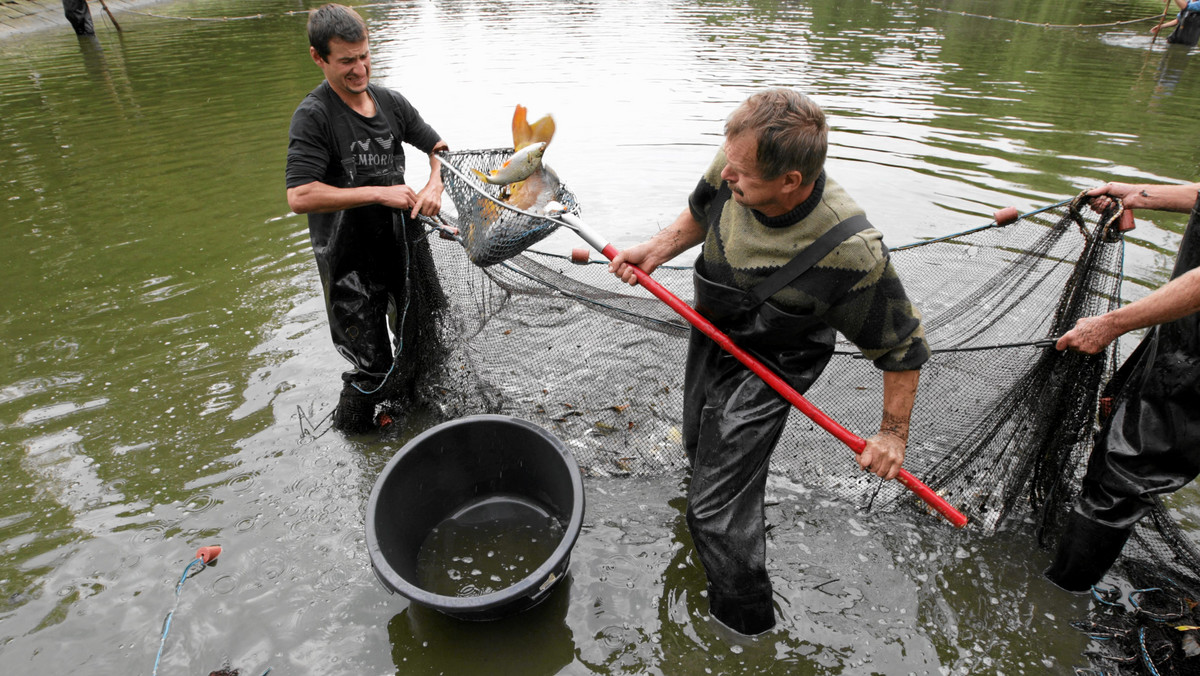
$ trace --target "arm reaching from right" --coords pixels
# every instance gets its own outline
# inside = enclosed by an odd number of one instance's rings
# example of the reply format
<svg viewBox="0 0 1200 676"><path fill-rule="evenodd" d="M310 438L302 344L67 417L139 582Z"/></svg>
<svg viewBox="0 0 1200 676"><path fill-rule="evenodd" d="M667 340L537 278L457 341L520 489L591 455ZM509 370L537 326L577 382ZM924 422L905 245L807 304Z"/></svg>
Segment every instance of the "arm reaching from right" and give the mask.
<svg viewBox="0 0 1200 676"><path fill-rule="evenodd" d="M1070 349L1089 354L1096 354L1121 335L1127 332L1175 320L1200 311L1200 268L1195 268L1171 281L1144 298L1102 315L1081 318L1071 330L1058 339L1056 346L1058 350Z"/></svg>
<svg viewBox="0 0 1200 676"><path fill-rule="evenodd" d="M1200 183L1177 185L1149 184L1132 184L1111 182L1087 191L1088 196L1101 198L1093 201L1093 208L1099 212L1109 207L1107 197L1114 197L1120 199L1126 209L1151 209L1184 213L1188 212L1197 200L1197 194L1200 189Z"/></svg>

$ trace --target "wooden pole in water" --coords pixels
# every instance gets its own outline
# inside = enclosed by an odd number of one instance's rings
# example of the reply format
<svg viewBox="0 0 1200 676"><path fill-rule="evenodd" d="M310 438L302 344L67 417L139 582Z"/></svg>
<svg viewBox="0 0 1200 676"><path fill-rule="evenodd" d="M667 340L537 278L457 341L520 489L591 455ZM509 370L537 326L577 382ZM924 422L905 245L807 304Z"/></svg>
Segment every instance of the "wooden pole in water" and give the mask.
<svg viewBox="0 0 1200 676"><path fill-rule="evenodd" d="M1152 38L1152 46L1157 38L1163 24L1164 23L1171 4L1172 0L1166 0L1163 13L1161 17L1157 27Z"/></svg>
<svg viewBox="0 0 1200 676"><path fill-rule="evenodd" d="M121 32L122 30L119 24L116 20L115 17L109 8L104 0L100 0L100 3L110 19L112 21L118 32ZM1165 10L1164 15L1165 17Z"/></svg>

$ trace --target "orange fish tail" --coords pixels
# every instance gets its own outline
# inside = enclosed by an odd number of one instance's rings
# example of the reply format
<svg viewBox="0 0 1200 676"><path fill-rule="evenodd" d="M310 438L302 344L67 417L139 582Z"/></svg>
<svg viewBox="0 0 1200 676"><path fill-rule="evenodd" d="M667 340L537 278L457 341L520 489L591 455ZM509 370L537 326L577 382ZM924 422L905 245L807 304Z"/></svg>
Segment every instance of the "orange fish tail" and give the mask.
<svg viewBox="0 0 1200 676"><path fill-rule="evenodd" d="M533 135L531 128L527 121L527 109L522 105L518 104L515 109L512 121L512 131L514 151L519 150L532 142L531 140Z"/></svg>
<svg viewBox="0 0 1200 676"><path fill-rule="evenodd" d="M555 124L553 118L549 115L545 115L530 126L532 136L531 143L544 142L548 145L555 132Z"/></svg>

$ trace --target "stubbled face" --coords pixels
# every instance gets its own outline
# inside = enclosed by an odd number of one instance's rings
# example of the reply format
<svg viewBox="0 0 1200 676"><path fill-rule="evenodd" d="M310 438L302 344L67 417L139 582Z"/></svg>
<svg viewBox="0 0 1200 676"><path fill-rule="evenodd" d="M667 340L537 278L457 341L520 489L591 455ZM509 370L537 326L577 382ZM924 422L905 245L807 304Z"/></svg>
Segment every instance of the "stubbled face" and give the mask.
<svg viewBox="0 0 1200 676"><path fill-rule="evenodd" d="M348 43L336 37L329 41L330 53L327 59L322 59L314 48L310 48L311 55L324 74L331 86L340 93L346 95L359 95L366 91L369 81L371 67L368 40L354 43Z"/></svg>
<svg viewBox="0 0 1200 676"><path fill-rule="evenodd" d="M737 203L756 210L768 216L780 215L787 212L788 208L782 208L782 192L786 174L767 181L762 178L757 166L757 139L750 134L740 134L726 138L724 146L727 163L721 174L721 178L728 184Z"/></svg>

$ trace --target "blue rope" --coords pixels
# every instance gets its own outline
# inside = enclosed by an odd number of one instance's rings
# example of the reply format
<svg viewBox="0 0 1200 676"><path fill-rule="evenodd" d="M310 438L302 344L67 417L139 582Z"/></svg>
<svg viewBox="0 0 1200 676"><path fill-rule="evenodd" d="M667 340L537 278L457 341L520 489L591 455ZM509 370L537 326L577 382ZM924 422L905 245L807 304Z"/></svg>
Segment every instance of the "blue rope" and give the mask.
<svg viewBox="0 0 1200 676"><path fill-rule="evenodd" d="M1121 604L1108 599L1119 598L1119 590L1116 588L1106 589L1093 585L1090 591L1094 599L1100 604L1120 608L1124 608ZM1106 595L1110 598L1105 598Z"/></svg>
<svg viewBox="0 0 1200 676"><path fill-rule="evenodd" d="M1161 676L1161 673L1157 670L1150 657L1146 646L1145 637L1146 630L1143 626L1139 631L1139 639L1140 649L1143 661L1144 664L1152 675L1153 676Z"/></svg>
<svg viewBox="0 0 1200 676"><path fill-rule="evenodd" d="M1157 587L1151 588L1139 589L1131 591L1128 596L1131 605L1137 610L1141 610L1140 606L1137 599L1140 594L1151 592L1162 591L1162 589Z"/></svg>
<svg viewBox="0 0 1200 676"><path fill-rule="evenodd" d="M197 557L186 566L180 579L175 588L175 599L173 607L167 615L163 632L161 638L152 674L156 676L158 671L160 661L170 627L174 612L178 607L182 586L188 577L191 569L196 563L201 563L201 571L205 565L202 558Z"/></svg>
<svg viewBox="0 0 1200 676"><path fill-rule="evenodd" d="M956 233L910 243L891 248L892 251L897 251L933 243L952 239L969 234L998 227L1006 227L1006 225L1000 225L994 220L986 225L973 228ZM1022 214L1018 214L1018 220L1027 218L1069 204L1074 198L1065 200Z"/></svg>
<svg viewBox="0 0 1200 676"><path fill-rule="evenodd" d="M190 575L202 571L207 565L202 558L197 557L186 566L175 588L175 601L171 610L167 615L161 639L152 674L156 676L158 671L161 658L174 613L177 609L183 584ZM198 563L202 566L193 573L191 573L191 568ZM267 676L271 671L271 667L267 667L261 676Z"/></svg>

